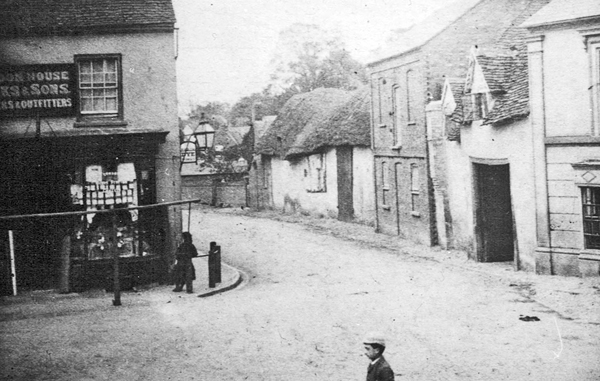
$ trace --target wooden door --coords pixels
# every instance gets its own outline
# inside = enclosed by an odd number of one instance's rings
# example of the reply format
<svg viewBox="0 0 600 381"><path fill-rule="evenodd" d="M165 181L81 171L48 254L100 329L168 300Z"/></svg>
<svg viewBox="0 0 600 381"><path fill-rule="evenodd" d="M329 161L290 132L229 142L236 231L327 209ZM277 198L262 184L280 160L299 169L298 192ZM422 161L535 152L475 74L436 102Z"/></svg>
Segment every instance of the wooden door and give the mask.
<svg viewBox="0 0 600 381"><path fill-rule="evenodd" d="M350 221L354 218L353 197L353 150L351 146L341 146L336 148L337 166L337 177L338 199L338 219L342 221Z"/></svg>
<svg viewBox="0 0 600 381"><path fill-rule="evenodd" d="M510 190L510 174L508 165L487 165L475 164L477 188L477 203L476 207L478 247L478 261L487 262L513 261L514 257L513 224Z"/></svg>

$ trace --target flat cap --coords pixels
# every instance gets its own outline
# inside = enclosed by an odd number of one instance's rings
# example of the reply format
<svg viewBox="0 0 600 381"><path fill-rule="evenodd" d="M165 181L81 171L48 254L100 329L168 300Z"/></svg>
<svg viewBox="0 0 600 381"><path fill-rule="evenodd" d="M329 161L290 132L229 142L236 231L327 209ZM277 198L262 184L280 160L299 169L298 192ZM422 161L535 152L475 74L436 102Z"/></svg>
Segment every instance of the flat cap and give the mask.
<svg viewBox="0 0 600 381"><path fill-rule="evenodd" d="M378 344L385 347L386 346L385 341L384 335L382 333L378 332L370 332L365 335L363 342L365 344Z"/></svg>

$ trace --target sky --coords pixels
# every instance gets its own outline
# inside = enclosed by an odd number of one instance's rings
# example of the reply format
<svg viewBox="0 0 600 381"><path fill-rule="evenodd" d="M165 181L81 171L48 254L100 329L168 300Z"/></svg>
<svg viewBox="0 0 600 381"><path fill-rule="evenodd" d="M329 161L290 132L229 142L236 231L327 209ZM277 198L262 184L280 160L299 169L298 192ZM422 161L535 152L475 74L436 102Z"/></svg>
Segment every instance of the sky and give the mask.
<svg viewBox="0 0 600 381"><path fill-rule="evenodd" d="M218 101L232 104L242 97L260 91L267 86L272 69L270 62L274 55L279 32L295 23L317 24L324 29L339 33L353 58L365 64L374 59L372 51L380 47L391 30L410 25L452 1L446 0L213 0L173 0L177 20L178 36L177 80L180 116L184 115L191 104L201 104Z"/></svg>

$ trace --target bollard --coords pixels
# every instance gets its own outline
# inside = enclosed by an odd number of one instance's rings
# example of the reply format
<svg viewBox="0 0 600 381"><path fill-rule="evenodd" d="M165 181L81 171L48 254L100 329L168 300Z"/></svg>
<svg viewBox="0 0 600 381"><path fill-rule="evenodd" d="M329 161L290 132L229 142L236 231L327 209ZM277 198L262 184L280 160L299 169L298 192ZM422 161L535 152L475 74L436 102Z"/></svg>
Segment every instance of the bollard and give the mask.
<svg viewBox="0 0 600 381"><path fill-rule="evenodd" d="M215 282L217 283L221 283L221 246L216 244L215 249Z"/></svg>
<svg viewBox="0 0 600 381"><path fill-rule="evenodd" d="M208 259L209 284L209 288L214 288L216 285L216 242L210 242L210 245Z"/></svg>

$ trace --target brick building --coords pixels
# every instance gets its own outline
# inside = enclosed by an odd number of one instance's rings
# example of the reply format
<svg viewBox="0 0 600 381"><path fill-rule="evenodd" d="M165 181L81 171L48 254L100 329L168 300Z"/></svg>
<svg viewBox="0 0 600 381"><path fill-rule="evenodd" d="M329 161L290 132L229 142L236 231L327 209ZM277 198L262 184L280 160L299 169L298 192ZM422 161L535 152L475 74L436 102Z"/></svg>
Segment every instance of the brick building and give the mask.
<svg viewBox="0 0 600 381"><path fill-rule="evenodd" d="M479 46L481 54L495 54L497 49L506 49L497 42L514 32L516 26L541 8L548 0L469 0L456 2L440 10L421 23L393 38L379 59L369 64L372 96L372 128L375 170L377 228L380 232L408 237L425 244L436 244L446 236L440 238L437 221L447 199L447 179L442 171L436 171L431 159L431 141L427 140L426 104L441 99L445 78L462 77L467 70L470 51L473 46ZM437 157L437 161L444 161L445 157Z"/></svg>
<svg viewBox="0 0 600 381"><path fill-rule="evenodd" d="M14 2L0 14L0 174L0 215L96 210L180 200L179 148L177 120L174 33L175 16L170 0L64 1L27 0ZM2 223L2 271L6 268L5 229L14 229L17 283L20 288L51 288L56 286L61 268L59 250L67 235L71 238L71 281L81 288L101 280L107 270L107 223L100 213L84 218L44 219ZM158 210L141 210L119 216L119 249L123 258L124 269L145 270L135 275L155 281L164 271L168 253L172 253L181 229L178 207Z"/></svg>

